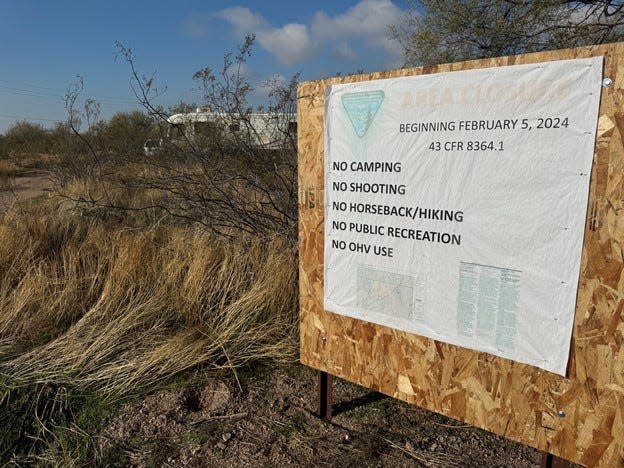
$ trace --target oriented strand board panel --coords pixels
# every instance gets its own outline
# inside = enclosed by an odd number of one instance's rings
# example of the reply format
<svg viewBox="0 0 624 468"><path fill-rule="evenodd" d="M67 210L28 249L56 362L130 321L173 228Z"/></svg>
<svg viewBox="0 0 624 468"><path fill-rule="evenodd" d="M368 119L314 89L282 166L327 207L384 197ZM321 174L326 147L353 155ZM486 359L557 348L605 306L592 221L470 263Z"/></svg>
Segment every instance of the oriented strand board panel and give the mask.
<svg viewBox="0 0 624 468"><path fill-rule="evenodd" d="M458 63L304 82L298 88L301 339L301 362L305 364L408 402L440 413L584 465L607 467L624 466L624 224L624 44L609 45ZM324 234L324 111L325 87L330 84L586 57L604 56L604 75L614 82L602 90L595 155L592 174L570 359L566 378L533 367L325 311L323 306Z"/></svg>

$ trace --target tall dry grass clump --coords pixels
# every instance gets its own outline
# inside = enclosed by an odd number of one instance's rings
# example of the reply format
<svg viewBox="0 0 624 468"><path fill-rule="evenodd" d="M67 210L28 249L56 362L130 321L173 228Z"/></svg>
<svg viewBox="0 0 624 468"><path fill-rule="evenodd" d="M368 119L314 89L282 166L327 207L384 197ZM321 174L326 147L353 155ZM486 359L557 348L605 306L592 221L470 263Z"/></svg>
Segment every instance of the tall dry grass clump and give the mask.
<svg viewBox="0 0 624 468"><path fill-rule="evenodd" d="M296 349L296 256L293 246L278 239L263 242L249 238L227 241L219 240L198 229L167 225L140 230L112 229L93 219L87 220L56 207L46 207L26 213L16 211L6 214L0 225L0 420L0 446L9 447L19 439L44 428L47 411L49 420L57 419L67 393L94 392L107 399L139 394L183 371L197 366L234 367L262 358L293 359ZM15 427L6 426L12 408L19 412L34 413ZM36 418L41 422L39 430L31 426Z"/></svg>
<svg viewBox="0 0 624 468"><path fill-rule="evenodd" d="M109 231L101 225L40 215L35 217L10 216L0 226L0 371L14 386L53 379L57 382L100 389L112 393L149 386L182 370L201 364L216 366L234 366L255 358L267 357L280 358L292 356L293 344L292 333L296 317L296 265L293 249L277 239L266 244L249 240L221 243L200 231L176 227L156 227L148 231Z"/></svg>

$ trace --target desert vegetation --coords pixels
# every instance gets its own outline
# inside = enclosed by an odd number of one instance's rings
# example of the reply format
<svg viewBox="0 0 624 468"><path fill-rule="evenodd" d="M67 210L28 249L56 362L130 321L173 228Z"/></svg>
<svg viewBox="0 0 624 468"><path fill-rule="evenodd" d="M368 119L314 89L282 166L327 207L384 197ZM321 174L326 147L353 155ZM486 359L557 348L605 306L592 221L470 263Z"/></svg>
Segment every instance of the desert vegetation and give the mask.
<svg viewBox="0 0 624 468"><path fill-rule="evenodd" d="M98 105L88 99L78 106L82 85L80 80L70 87L66 98L68 123L48 129L26 122L15 124L0 139L0 174L5 192L10 192L15 178L32 171L44 172L55 184L50 194L16 204L2 214L0 230L0 460L13 463L90 464L99 462L95 448L85 438L90 412L141 396L197 368L231 369L262 360L295 360L297 308L295 140L278 149L264 148L244 137L224 140L217 125L211 138L164 147L156 156L146 156L142 146L147 138L162 135L166 110L152 105L153 82L143 79L135 69L132 52L120 45L119 52L129 65L135 91L145 110L118 114L108 121L100 121ZM245 100L250 88L239 73L252 42L251 37L236 55L227 55L219 73L204 68L195 76L205 90L206 103L216 111L237 115L242 125L248 125L251 108ZM274 91L270 113L294 112L294 82Z"/></svg>
<svg viewBox="0 0 624 468"><path fill-rule="evenodd" d="M21 455L35 458L55 444L57 428L74 425L73 416L81 411L79 395L93 395L105 402L141 395L185 371L199 366L233 368L262 358L287 359L294 356L296 266L293 248L280 239L265 242L244 238L225 242L191 227L162 225L138 230L116 229L99 220L91 220L62 207L63 203L50 201L6 214L1 226L2 252L0 307L2 398L1 445L4 449L3 457Z"/></svg>

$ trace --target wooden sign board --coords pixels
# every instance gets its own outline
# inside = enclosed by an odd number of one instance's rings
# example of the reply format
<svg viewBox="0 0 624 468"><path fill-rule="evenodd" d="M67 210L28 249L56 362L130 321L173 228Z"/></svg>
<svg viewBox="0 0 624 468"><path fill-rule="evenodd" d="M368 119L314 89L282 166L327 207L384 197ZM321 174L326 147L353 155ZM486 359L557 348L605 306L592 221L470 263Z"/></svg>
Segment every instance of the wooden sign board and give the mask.
<svg viewBox="0 0 624 468"><path fill-rule="evenodd" d="M391 71L305 82L298 89L300 283L301 329L301 363L411 403L448 416L569 460L589 466L624 466L624 254L624 44L616 44ZM590 57L604 56L604 77L610 79L602 89L596 143L584 237L580 277L568 369L565 377L525 364L441 342L324 310L324 157L325 93L327 85L466 70Z"/></svg>

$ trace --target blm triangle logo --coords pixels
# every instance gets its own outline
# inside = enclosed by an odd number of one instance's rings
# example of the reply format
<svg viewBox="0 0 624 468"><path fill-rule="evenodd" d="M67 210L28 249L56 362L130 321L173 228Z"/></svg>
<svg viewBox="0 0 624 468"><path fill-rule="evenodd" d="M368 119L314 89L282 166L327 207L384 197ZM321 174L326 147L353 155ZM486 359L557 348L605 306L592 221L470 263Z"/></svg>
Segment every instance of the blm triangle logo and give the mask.
<svg viewBox="0 0 624 468"><path fill-rule="evenodd" d="M379 90L377 91L347 93L342 96L342 103L357 135L362 138L365 135L373 121L374 118L384 99L384 92Z"/></svg>

